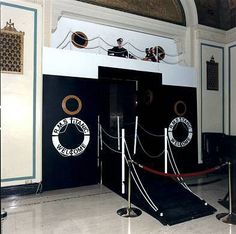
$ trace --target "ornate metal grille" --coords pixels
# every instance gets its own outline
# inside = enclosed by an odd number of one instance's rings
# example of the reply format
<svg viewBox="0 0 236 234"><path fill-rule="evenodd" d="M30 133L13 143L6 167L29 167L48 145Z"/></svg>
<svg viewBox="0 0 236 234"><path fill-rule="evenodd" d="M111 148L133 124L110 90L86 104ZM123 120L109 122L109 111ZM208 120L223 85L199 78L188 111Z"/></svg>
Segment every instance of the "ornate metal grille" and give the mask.
<svg viewBox="0 0 236 234"><path fill-rule="evenodd" d="M18 31L14 28L14 23L12 23L10 19L8 23L7 21L5 28L1 29L0 36L0 64L1 72L10 73L18 73L22 74L23 72L23 61L24 39L24 32Z"/></svg>
<svg viewBox="0 0 236 234"><path fill-rule="evenodd" d="M207 90L212 90L217 91L219 90L219 86L218 63L216 63L213 56L212 56L210 61L205 62L207 63Z"/></svg>

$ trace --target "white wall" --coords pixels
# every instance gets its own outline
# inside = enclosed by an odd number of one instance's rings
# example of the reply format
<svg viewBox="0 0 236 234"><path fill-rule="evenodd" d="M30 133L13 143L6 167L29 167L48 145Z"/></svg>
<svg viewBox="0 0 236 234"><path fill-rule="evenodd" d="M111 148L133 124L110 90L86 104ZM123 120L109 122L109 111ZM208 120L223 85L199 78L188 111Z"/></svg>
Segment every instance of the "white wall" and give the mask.
<svg viewBox="0 0 236 234"><path fill-rule="evenodd" d="M92 78L98 79L98 67L101 66L111 67L135 70L140 71L147 71L151 72L162 73L163 84L168 85L182 86L191 87L196 87L197 83L196 77L196 73L195 69L190 67L177 65L171 65L160 63L156 63L139 60L135 60L104 55L84 53L83 52L66 50L51 48L44 47L43 54L43 74L56 75L77 77Z"/></svg>
<svg viewBox="0 0 236 234"><path fill-rule="evenodd" d="M126 30L121 28L108 26L69 18L65 17L61 17L58 22L56 31L52 35L51 46L55 48L60 47L68 50L81 51L88 53L102 54L106 55L108 49L112 48L113 46L117 46L116 40L120 37L124 39L123 44L130 43L140 50L138 50L128 44L124 46L127 50L141 59L145 57L145 53L140 51L145 51L145 48L148 48L156 46L161 46L165 51L167 55L164 60L167 63L176 63L180 60L183 59L182 56L168 56L168 54L172 55L176 55L178 54L175 40L158 36L155 36L150 34L142 33L130 30ZM85 33L88 38L88 44L86 48L77 48L70 42L72 33L78 31ZM102 39L98 38L101 37Z"/></svg>
<svg viewBox="0 0 236 234"><path fill-rule="evenodd" d="M41 62L41 45L42 41L41 26L41 7L34 4L26 4L21 1L1 1L1 27L2 29L10 18L15 24L16 29L25 32L24 39L24 63L23 74L17 74L1 73L1 161L1 186L14 185L41 181L41 121L42 101Z"/></svg>

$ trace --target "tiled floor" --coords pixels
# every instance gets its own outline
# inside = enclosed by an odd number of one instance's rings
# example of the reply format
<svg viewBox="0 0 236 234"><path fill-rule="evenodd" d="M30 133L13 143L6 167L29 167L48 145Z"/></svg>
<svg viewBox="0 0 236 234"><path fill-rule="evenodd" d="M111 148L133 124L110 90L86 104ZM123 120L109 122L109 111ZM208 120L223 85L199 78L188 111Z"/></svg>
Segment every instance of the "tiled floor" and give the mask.
<svg viewBox="0 0 236 234"><path fill-rule="evenodd" d="M172 226L164 226L157 220L153 218L144 212L138 218L123 218L117 215L116 211L120 208L127 206L127 202L123 199L105 187L100 185L94 185L77 188L45 192L39 195L20 197L22 198L10 198L2 200L2 205L8 213L7 219L3 221L2 234L88 234L143 234L150 233L196 234L232 234L236 233L236 226L226 224L216 219L215 214L176 225ZM217 203L218 199L223 198L227 191L227 178L215 183L199 186L192 187L193 191L199 195L218 210L217 213L226 212L228 211ZM197 182L204 182L207 178L202 178Z"/></svg>

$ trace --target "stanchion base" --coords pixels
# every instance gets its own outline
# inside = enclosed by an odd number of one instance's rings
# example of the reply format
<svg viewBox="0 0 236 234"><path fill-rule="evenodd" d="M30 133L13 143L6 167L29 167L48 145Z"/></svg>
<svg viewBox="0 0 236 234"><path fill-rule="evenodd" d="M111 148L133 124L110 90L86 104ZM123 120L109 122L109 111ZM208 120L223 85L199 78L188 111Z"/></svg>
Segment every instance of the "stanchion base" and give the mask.
<svg viewBox="0 0 236 234"><path fill-rule="evenodd" d="M222 213L218 214L217 213L216 217L219 221L220 220L225 223L230 224L236 225L236 214Z"/></svg>
<svg viewBox="0 0 236 234"><path fill-rule="evenodd" d="M117 213L119 216L126 217L137 217L141 215L142 213L142 211L136 208L132 208L133 207L129 208L122 208L117 211Z"/></svg>

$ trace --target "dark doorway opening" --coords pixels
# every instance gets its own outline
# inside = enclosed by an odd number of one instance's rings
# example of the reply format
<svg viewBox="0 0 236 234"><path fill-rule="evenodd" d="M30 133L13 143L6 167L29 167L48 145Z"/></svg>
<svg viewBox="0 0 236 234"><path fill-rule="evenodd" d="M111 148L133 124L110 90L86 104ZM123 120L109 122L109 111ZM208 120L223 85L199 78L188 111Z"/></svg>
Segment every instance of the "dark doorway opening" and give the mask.
<svg viewBox="0 0 236 234"><path fill-rule="evenodd" d="M160 132L164 130L161 127L162 117L160 114L162 108L160 100L162 81L161 74L155 73L121 69L103 67L99 67L100 100L99 111L101 125L114 136L117 136L117 115L120 119L120 128L124 128L127 142L131 153L133 153L134 134L135 122L135 117L138 116L140 125L145 126L155 132ZM102 153L102 174L103 184L119 193L121 192L121 156L108 149ZM154 160L148 160L139 148L134 158L139 162L151 163ZM145 141L144 144L147 144L151 151L155 151L158 144L163 144L163 142L153 144L149 138L145 137ZM111 146L117 149L117 142L112 139L108 139ZM142 134L140 131L139 135L142 139Z"/></svg>
<svg viewBox="0 0 236 234"><path fill-rule="evenodd" d="M138 135L140 143L137 148L137 152L133 157L134 160L140 163L162 171L164 171L164 128L168 128L171 122L178 117L184 117L191 123L193 134L191 141L185 147L180 147L170 144L177 164L181 172L191 172L198 169L197 154L197 121L196 88L162 85L162 74L149 72L103 67L99 67L99 82L105 82L111 86L115 82L120 82L120 87L115 91L108 88L111 93L110 97L103 97L104 101L100 102L99 112L101 116L101 122L107 129L113 131L111 126L106 124L115 119L117 115L123 115L123 126L126 130L128 135L132 135L133 137L127 139L130 148L133 152L134 133L134 126L135 116L138 116ZM188 135L188 130L184 124L176 124L173 134L176 141L184 142ZM106 172L106 166L103 167L104 181L107 177L115 179L120 180L120 164L116 164L118 176L118 179L112 170L112 175ZM120 107L112 104L112 100L115 96L119 99ZM134 89L128 89L127 85L133 83ZM155 134L161 137L154 137L146 132ZM116 122L113 121L113 128L116 128ZM126 108L122 110L124 103L126 104ZM172 171L170 165L169 166L169 171ZM126 125L133 122L133 125ZM146 149L146 154L142 148ZM103 88L103 96L105 89ZM109 108L113 108L112 112Z"/></svg>
<svg viewBox="0 0 236 234"><path fill-rule="evenodd" d="M185 142L188 135L188 125L184 124L185 119L191 123L192 130L193 135L191 141L183 147L179 147L170 143L175 160L181 173L190 172L197 169L197 119L196 96L196 89L191 87L182 87L166 85L162 85L162 75L158 73L154 73L126 70L113 68L99 67L100 100L99 111L101 125L114 136L117 136L117 132L116 115L122 116L122 122L121 127L125 128L126 132L126 138L130 153L133 160L143 165L164 172L164 151L164 128L168 128L173 121L177 118L172 134L176 141ZM139 176L140 180L151 198L153 203L158 207L158 211L154 211L147 199L140 190L138 183L135 180L135 173L132 167L133 178L131 184L131 202L148 213L159 220L164 224L172 225L192 219L214 213L215 209L207 204L202 200L195 196L176 181L171 178L157 176L145 170L135 167ZM121 154L106 148L106 150L101 153L100 158L103 164L102 172L103 184L127 199L127 166L126 169L125 193L122 194L122 184L121 173L122 163ZM139 141L136 154L133 155L134 129L135 115L139 118L138 135ZM111 146L117 149L117 142L107 138ZM168 172L173 173L169 166ZM182 120L178 122L179 118ZM142 149L145 148L146 152Z"/></svg>

